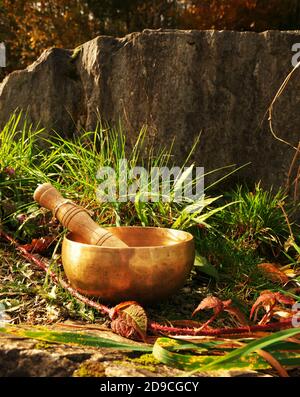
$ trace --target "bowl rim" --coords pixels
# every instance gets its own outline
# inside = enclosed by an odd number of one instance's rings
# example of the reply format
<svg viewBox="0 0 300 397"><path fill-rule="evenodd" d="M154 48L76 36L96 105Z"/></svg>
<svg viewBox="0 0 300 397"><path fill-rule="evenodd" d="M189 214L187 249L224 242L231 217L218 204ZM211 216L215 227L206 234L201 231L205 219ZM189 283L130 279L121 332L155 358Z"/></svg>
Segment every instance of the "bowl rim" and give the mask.
<svg viewBox="0 0 300 397"><path fill-rule="evenodd" d="M111 226L104 228L108 230L113 229L126 228L131 229L129 228L142 229L157 229L166 230L174 232L174 231L178 232L183 233L187 236L186 240L179 241L169 245L142 246L134 247L114 247L100 246L92 244L88 244L72 240L72 239L68 237L75 233L70 232L65 235L63 240L80 245L87 247L91 247L99 249L108 250L119 250L117 251L126 250L144 250L145 248L149 248L153 249L158 248L162 248L178 246L178 245L188 243L194 240L194 236L190 233L179 229L164 228L160 227L136 226Z"/></svg>

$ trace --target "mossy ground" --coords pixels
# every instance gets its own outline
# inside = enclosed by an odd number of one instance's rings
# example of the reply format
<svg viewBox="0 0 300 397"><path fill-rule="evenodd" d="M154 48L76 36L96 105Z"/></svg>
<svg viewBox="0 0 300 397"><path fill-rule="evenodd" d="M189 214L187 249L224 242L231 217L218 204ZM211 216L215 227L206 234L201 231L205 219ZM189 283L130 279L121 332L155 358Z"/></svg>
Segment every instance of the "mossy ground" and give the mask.
<svg viewBox="0 0 300 397"><path fill-rule="evenodd" d="M123 366L125 365L126 366L134 368L138 370L145 370L150 372L157 373L157 372L161 366L161 363L151 354L143 354L138 357L130 357L130 355L124 356L123 360L121 361L115 361L116 366L118 363Z"/></svg>
<svg viewBox="0 0 300 397"><path fill-rule="evenodd" d="M93 361L88 361L81 364L78 369L74 370L73 377L104 377L105 375L105 369L102 363L101 362Z"/></svg>

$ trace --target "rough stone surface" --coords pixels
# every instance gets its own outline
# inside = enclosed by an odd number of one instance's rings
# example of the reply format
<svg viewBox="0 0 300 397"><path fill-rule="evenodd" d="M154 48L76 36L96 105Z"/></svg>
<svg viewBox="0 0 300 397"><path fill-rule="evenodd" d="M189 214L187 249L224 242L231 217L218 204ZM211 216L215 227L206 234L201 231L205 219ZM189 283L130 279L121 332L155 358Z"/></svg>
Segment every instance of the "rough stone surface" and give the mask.
<svg viewBox="0 0 300 397"><path fill-rule="evenodd" d="M81 377L177 377L185 374L183 371L168 367L161 364L157 364L149 366L145 366L135 363L130 358L130 353L126 353L109 349L98 349L94 348L55 344L51 344L30 339L23 339L15 337L9 337L0 333L0 377ZM234 370L223 371L199 372L193 376L202 377L262 377L271 376L264 374L249 370L240 371ZM109 337L116 340L124 341L124 339L108 332L104 332L102 336L106 338Z"/></svg>
<svg viewBox="0 0 300 397"><path fill-rule="evenodd" d="M280 185L285 181L294 150L275 140L269 131L267 119L263 122L265 113L274 95L291 68L292 45L300 41L300 32L267 31L263 33L219 31L156 31L146 30L141 33L134 33L121 39L101 36L84 44L78 50L49 49L33 64L25 70L13 72L0 84L0 122L4 122L16 107L27 109L32 120L70 136L82 126L89 129L95 126L98 112L106 120L116 122L121 119L130 138L134 139L143 124L149 125L149 134L153 135L157 144L168 145L176 136L175 157L177 164L185 157L195 137L202 131L201 142L194 157L197 165L204 166L207 171L232 164L241 165L252 162L235 176L251 183L260 179L267 185ZM296 146L299 140L300 120L299 106L300 96L300 70L297 70L274 108L274 128L281 137Z"/></svg>

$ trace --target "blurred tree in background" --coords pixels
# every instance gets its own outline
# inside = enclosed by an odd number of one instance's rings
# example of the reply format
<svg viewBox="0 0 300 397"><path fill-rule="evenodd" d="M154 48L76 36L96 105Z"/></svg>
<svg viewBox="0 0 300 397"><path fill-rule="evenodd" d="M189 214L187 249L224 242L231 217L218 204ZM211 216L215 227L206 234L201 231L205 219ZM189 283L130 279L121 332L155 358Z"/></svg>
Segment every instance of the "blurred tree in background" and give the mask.
<svg viewBox="0 0 300 397"><path fill-rule="evenodd" d="M45 0L2 0L0 4L0 19L6 29L5 31L1 30L1 40L4 40L7 44L8 53L7 58L8 63L6 67L10 70L28 65L40 55L44 49L54 46L61 47L72 48L94 36L98 26L98 21L93 18L87 5L84 1L78 0Z"/></svg>
<svg viewBox="0 0 300 397"><path fill-rule="evenodd" d="M181 25L186 28L195 29L216 29L262 31L270 29L291 30L300 28L300 0L191 0L191 1L181 1L184 9L181 14Z"/></svg>
<svg viewBox="0 0 300 397"><path fill-rule="evenodd" d="M47 0L0 0L0 41L5 41L8 53L8 63L5 73L24 67L37 58L45 48L54 46L72 48L100 34L119 36L135 31L140 31L146 28L154 29L163 28L194 29L221 29L263 31L269 29L300 29L300 0Z"/></svg>
<svg viewBox="0 0 300 397"><path fill-rule="evenodd" d="M120 36L135 31L140 31L146 28L158 29L159 28L175 28L178 26L179 8L179 2L176 0L104 0L100 1L96 0L87 0L90 9L101 24L100 29L103 33Z"/></svg>

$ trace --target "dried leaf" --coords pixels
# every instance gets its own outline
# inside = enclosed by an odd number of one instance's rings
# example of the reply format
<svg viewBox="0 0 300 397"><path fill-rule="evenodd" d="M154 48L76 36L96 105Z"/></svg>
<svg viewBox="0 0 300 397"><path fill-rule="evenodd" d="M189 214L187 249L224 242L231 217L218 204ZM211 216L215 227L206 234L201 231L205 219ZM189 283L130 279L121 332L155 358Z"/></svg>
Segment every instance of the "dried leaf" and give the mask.
<svg viewBox="0 0 300 397"><path fill-rule="evenodd" d="M273 317L275 313L277 313L283 310L287 312L287 309L275 305L278 303L286 305L292 305L296 302L294 299L283 294L279 292L263 291L253 305L250 314L250 320L254 316L254 321L257 321L257 316L258 312L261 307L265 310L266 313L258 324L266 324Z"/></svg>
<svg viewBox="0 0 300 397"><path fill-rule="evenodd" d="M219 298L212 296L208 296L202 300L198 306L191 315L193 316L197 313L202 310L209 309L213 309L213 310L216 316L217 315L223 311L224 307L223 303Z"/></svg>
<svg viewBox="0 0 300 397"><path fill-rule="evenodd" d="M145 342L146 336L148 319L146 314L143 308L135 303L130 305L125 305L125 308L120 309L115 312L114 318L111 323L111 327L114 332L124 337L132 339L141 339Z"/></svg>
<svg viewBox="0 0 300 397"><path fill-rule="evenodd" d="M263 291L257 299L253 305L251 309L250 315L250 319L254 317L254 321L256 321L259 308L262 307L266 308L266 305L270 306L274 306L276 301L273 293L269 291Z"/></svg>
<svg viewBox="0 0 300 397"><path fill-rule="evenodd" d="M285 309L281 307L276 306L273 310L273 315L274 317L278 317L280 319L285 319L293 317L293 315L296 313L293 310L289 309Z"/></svg>
<svg viewBox="0 0 300 397"><path fill-rule="evenodd" d="M258 265L258 267L263 273L267 278L274 282L282 284L286 284L289 280L288 276L282 271L278 268L278 265L271 263L263 263Z"/></svg>
<svg viewBox="0 0 300 397"><path fill-rule="evenodd" d="M294 278L298 276L298 273L294 270L296 269L289 268L287 269L285 269L284 272L290 279Z"/></svg>
<svg viewBox="0 0 300 397"><path fill-rule="evenodd" d="M286 295L279 292L276 292L275 294L277 302L287 305L294 305L295 301L294 299Z"/></svg>
<svg viewBox="0 0 300 397"><path fill-rule="evenodd" d="M119 311L123 310L127 307L133 305L137 305L139 304L135 301L124 301L126 302L122 302L117 305L110 310L109 317L113 320L117 316Z"/></svg>
<svg viewBox="0 0 300 397"><path fill-rule="evenodd" d="M24 248L27 252L36 253L41 253L47 250L50 246L55 240L55 238L53 237L42 237L44 238L34 239L32 240L30 244L21 245L20 247Z"/></svg>
<svg viewBox="0 0 300 397"><path fill-rule="evenodd" d="M243 314L238 308L233 306L231 300L221 301L218 297L210 296L203 299L198 306L194 311L192 315L193 316L201 310L208 309L213 309L214 314L201 328L205 327L209 324L223 311L227 312L232 315L238 320L241 325L248 325L248 321Z"/></svg>
<svg viewBox="0 0 300 397"><path fill-rule="evenodd" d="M235 317L237 317L236 318L240 324L245 326L249 325L249 323L244 315L239 308L235 307L234 308L231 304L229 307L225 307L225 309L224 310Z"/></svg>

